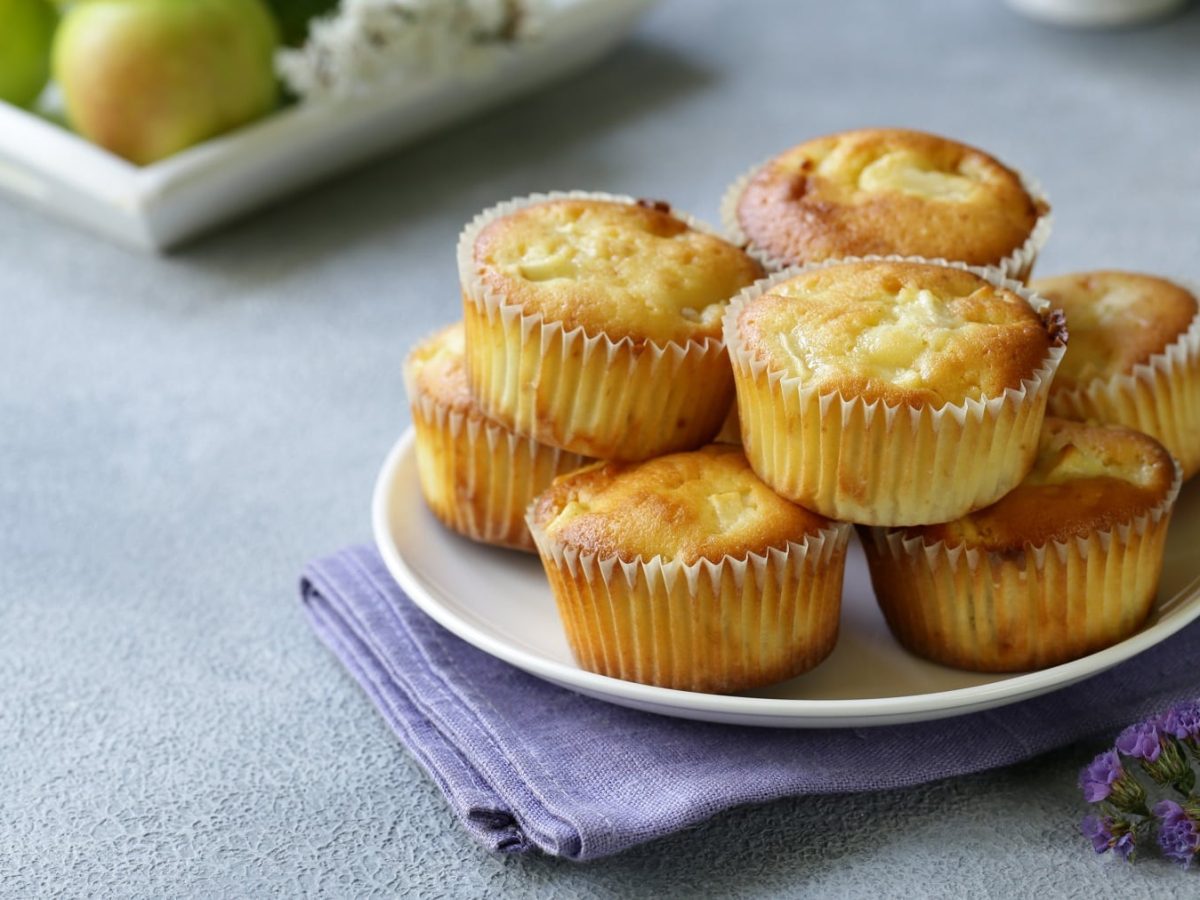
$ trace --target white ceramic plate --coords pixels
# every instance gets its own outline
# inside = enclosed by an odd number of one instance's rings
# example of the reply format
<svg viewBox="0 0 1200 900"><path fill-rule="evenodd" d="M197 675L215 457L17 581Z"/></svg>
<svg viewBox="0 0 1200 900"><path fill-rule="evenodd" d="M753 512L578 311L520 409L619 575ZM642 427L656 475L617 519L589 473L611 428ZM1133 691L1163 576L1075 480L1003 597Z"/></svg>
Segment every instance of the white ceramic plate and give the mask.
<svg viewBox="0 0 1200 900"><path fill-rule="evenodd" d="M921 660L905 651L892 638L874 600L862 551L856 542L851 545L845 577L841 632L837 647L827 660L810 673L761 690L730 696L679 691L618 680L579 669L570 654L540 562L533 556L478 545L446 530L425 507L419 489L411 428L393 447L378 478L373 501L373 526L376 542L389 570L406 592L435 621L478 648L528 672L572 690L613 703L662 714L718 722L792 728L855 727L911 722L964 714L1025 699L1084 679L1154 646L1200 615L1200 479L1185 487L1178 502L1169 535L1159 600L1146 627L1126 641L1081 659L1038 672L1005 676L964 672Z"/></svg>

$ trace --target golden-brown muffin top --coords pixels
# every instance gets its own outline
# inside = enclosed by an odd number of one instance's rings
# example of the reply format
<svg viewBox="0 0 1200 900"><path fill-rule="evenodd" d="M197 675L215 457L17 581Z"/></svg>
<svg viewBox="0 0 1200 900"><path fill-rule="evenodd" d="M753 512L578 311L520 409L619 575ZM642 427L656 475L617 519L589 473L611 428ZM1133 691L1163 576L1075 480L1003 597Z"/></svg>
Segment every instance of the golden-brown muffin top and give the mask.
<svg viewBox="0 0 1200 900"><path fill-rule="evenodd" d="M704 558L716 563L726 556L743 559L748 553L764 553L769 547L783 548L789 540L798 542L832 524L830 520L777 496L754 474L739 446L713 444L695 451L678 453L632 464L602 462L559 478L535 502L532 521L554 542L603 557L619 556L625 562L656 557L690 564Z"/></svg>
<svg viewBox="0 0 1200 900"><path fill-rule="evenodd" d="M736 211L738 223L751 242L776 258L793 265L846 256L899 255L952 259L978 265L997 264L1027 241L1037 221L1049 208L1028 193L1017 174L981 150L934 135L899 129L866 129L839 133L805 142L775 157L755 173L740 198Z"/></svg>
<svg viewBox="0 0 1200 900"><path fill-rule="evenodd" d="M1150 436L1119 426L1096 426L1050 417L1044 420L1035 466L1020 485L995 504L948 523L907 530L907 534L920 534L929 544L943 539L950 546L963 545L998 552L1015 551L1026 545L1040 546L1052 541L1063 541L1127 523L1153 509L1167 497L1175 477L1174 464L1168 452Z"/></svg>
<svg viewBox="0 0 1200 900"><path fill-rule="evenodd" d="M580 326L590 335L603 333L616 342L627 337L637 343L651 341L660 344L720 337L722 311L730 298L764 274L759 264L740 249L714 235L696 230L670 212L666 204L641 202L637 204L586 199L561 199L530 205L493 221L480 232L474 246L474 263L485 287L531 314L540 314L570 330Z"/></svg>
<svg viewBox="0 0 1200 900"><path fill-rule="evenodd" d="M1061 339L1022 297L963 269L909 262L859 262L816 269L777 284L741 308L737 321L741 345L770 369L798 379L822 393L838 391L847 398L934 406L1000 396L1006 388L1016 389L1042 365L1053 342Z"/></svg>
<svg viewBox="0 0 1200 900"><path fill-rule="evenodd" d="M404 364L406 384L410 393L410 401L415 401L418 396L426 396L443 406L462 412L482 415L469 388L465 366L465 339L462 321L444 328L429 336L411 350Z"/></svg>
<svg viewBox="0 0 1200 900"><path fill-rule="evenodd" d="M1197 298L1185 289L1167 280L1147 275L1116 271L1095 271L1037 279L1031 287L1065 313L1071 336L1070 346L1056 374L1054 389L1084 388L1092 380L1128 373L1174 342L1190 326L1198 311Z"/></svg>

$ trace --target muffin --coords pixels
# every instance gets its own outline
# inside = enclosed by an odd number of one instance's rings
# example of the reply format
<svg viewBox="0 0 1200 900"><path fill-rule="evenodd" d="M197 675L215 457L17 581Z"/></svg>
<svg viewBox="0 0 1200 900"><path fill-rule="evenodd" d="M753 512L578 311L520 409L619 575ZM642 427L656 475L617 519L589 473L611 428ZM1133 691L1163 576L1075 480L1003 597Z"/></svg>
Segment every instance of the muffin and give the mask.
<svg viewBox="0 0 1200 900"><path fill-rule="evenodd" d="M873 525L926 524L950 520L997 500L1020 482L1032 465L1051 379L1063 351L1066 336L1060 318L1034 309L1046 305L1029 292L982 269L903 260L835 262L782 272L742 293L726 311L725 335L733 365L745 452L756 473L782 496L831 518Z"/></svg>
<svg viewBox="0 0 1200 900"><path fill-rule="evenodd" d="M1111 271L1098 271L1039 279L1033 288L1066 313L1073 338L1050 391L1049 410L1062 417L1129 426L1158 438L1181 463L1185 480L1200 471L1200 317L1196 295L1176 284L1148 275Z"/></svg>
<svg viewBox="0 0 1200 900"><path fill-rule="evenodd" d="M960 261L977 266L998 266L1007 276L1025 280L1050 230L1049 205L1021 176L981 150L931 134L897 129L865 129L834 134L802 143L759 166L728 189L723 205L723 219L736 244L747 247L771 269L829 259L875 255L900 255Z"/></svg>
<svg viewBox="0 0 1200 900"><path fill-rule="evenodd" d="M590 459L538 443L515 433L482 412L468 389L464 360L464 328L460 322L441 330L414 348L405 362L404 373L416 438L416 451L420 487L430 509L445 525L473 540L532 552L535 548L523 518L529 503L559 475L590 463Z"/></svg>
<svg viewBox="0 0 1200 900"><path fill-rule="evenodd" d="M1138 630L1148 616L1157 591L1171 509L1179 488L1178 469L1167 451L1151 437L1120 426L1098 426L1047 417L1034 467L1025 481L995 504L949 523L909 529L863 529L863 541L877 599L896 638L915 654L952 666L979 671L1020 671L1045 667L1075 659L1121 641Z"/></svg>
<svg viewBox="0 0 1200 900"><path fill-rule="evenodd" d="M622 679L684 690L729 693L787 679L814 667L831 652L837 637L843 571L849 528L781 499L754 475L739 447L712 445L639 463L600 463L557 479L532 505L528 517L574 656L584 669Z"/></svg>
<svg viewBox="0 0 1200 900"><path fill-rule="evenodd" d="M764 273L749 255L661 204L594 194L538 195L505 203L481 214L464 231L458 248L467 334L467 366L473 392L487 413L523 435L570 451L607 459L634 460L706 444L720 428L733 397L732 378L721 337L721 315L729 299Z"/></svg>
<svg viewBox="0 0 1200 900"><path fill-rule="evenodd" d="M736 400L731 406L726 418L717 434L714 438L714 442L741 445L741 429Z"/></svg>

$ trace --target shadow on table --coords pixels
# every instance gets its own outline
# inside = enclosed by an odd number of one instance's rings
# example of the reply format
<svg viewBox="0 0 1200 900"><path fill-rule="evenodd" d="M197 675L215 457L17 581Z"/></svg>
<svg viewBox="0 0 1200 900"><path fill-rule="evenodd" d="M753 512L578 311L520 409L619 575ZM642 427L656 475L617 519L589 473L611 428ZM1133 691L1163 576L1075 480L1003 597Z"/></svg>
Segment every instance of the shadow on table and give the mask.
<svg viewBox="0 0 1200 900"><path fill-rule="evenodd" d="M588 157L582 178L576 158L573 180L562 165L570 150L607 131L650 117L667 105L710 84L714 76L704 65L673 50L644 40L632 39L599 64L554 86L488 112L250 216L180 249L167 264L204 270L244 289L285 277L356 244L386 236L399 253L403 242L417 236L429 214L460 210L462 224L478 210L516 192L579 187L620 189L622 175L597 156ZM447 258L452 258L456 224L448 242Z"/></svg>

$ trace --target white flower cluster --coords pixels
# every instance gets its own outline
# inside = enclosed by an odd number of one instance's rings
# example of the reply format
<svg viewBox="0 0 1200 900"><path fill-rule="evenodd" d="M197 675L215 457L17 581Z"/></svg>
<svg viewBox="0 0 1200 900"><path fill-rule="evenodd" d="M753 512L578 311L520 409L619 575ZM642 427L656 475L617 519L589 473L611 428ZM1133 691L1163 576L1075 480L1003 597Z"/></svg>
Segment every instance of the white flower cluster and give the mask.
<svg viewBox="0 0 1200 900"><path fill-rule="evenodd" d="M281 51L277 60L278 72L291 90L301 97L340 97L366 92L407 80L455 72L484 72L504 46L536 34L553 4L552 0L343 0L334 14L312 22L307 42L299 49Z"/></svg>

